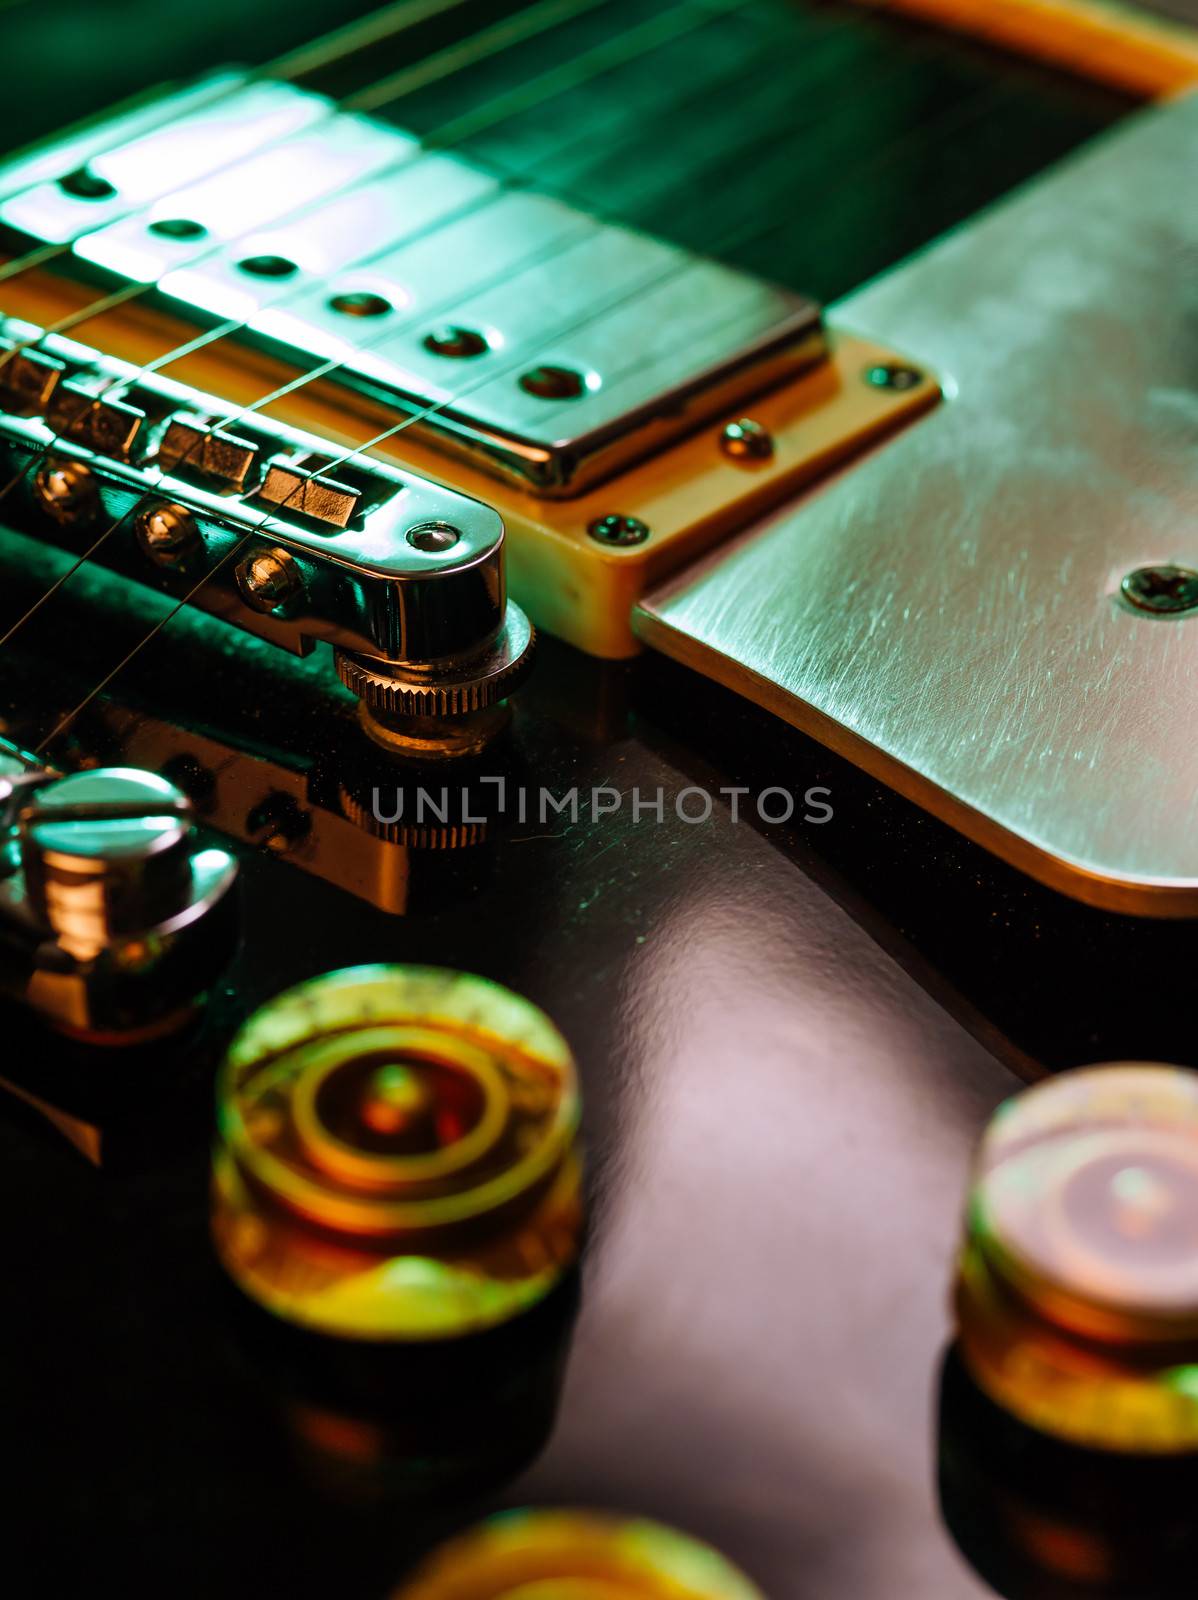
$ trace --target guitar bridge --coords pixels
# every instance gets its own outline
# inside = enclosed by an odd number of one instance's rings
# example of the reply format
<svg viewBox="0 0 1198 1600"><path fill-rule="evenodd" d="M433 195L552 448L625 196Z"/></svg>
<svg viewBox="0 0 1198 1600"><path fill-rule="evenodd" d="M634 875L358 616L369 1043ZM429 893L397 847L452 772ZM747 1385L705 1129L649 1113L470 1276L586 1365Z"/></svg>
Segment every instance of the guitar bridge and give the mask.
<svg viewBox="0 0 1198 1600"><path fill-rule="evenodd" d="M231 415L221 400L9 318L0 323L0 462L40 532L71 552L304 656L321 640L334 647L342 679L368 706L401 698L399 734L407 717L448 718L423 754L452 754L480 737L475 713L491 712L515 685L529 661L532 632L520 609L506 602L500 515L475 500L351 451L331 456L327 442L260 415Z"/></svg>

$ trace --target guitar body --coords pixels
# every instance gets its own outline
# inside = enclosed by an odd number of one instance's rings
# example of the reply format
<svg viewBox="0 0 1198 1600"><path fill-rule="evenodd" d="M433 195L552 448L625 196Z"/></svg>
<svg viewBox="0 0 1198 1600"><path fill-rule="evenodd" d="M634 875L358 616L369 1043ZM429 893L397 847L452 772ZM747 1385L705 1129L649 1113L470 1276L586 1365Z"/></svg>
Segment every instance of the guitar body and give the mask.
<svg viewBox="0 0 1198 1600"><path fill-rule="evenodd" d="M812 736L655 651L604 660L546 631L505 735L464 766L418 768L429 790L498 775L528 800L485 821L432 819L421 839L387 818L413 775L362 728L324 653L299 658L186 607L142 650L163 601L83 566L0 649L0 728L16 747L48 750L59 770L127 764L171 776L239 866L240 938L197 1020L177 1036L102 1046L63 1036L16 1002L4 1010L0 1116L8 1302L0 1325L0 1408L12 1474L0 1519L14 1594L67 1594L107 1579L128 1594L383 1596L439 1539L502 1506L581 1505L651 1516L712 1543L775 1600L961 1600L986 1594L1146 1593L1085 1588L1062 1556L1038 1589L1001 1543L1019 1517L984 1506L985 1461L961 1517L937 1470L961 1455L948 1295L971 1152L991 1112L1024 1084L1081 1063L1132 1058L1198 1065L1188 1002L1197 947L1192 920L1088 903L1022 872ZM573 1046L580 1068L589 1225L578 1283L568 1279L523 1338L505 1329L462 1358L332 1358L236 1295L209 1244L213 1075L235 1029L279 991L340 967L411 962L484 975L541 1006ZM1117 139L1143 97L913 20L845 6L768 1L678 39L666 72L641 60L480 137L470 154L515 164L528 181L828 303L849 294L1097 139ZM15 150L154 85L295 50L368 9L321 2L96 7L49 0L3 9L11 73L0 142ZM414 93L391 120L421 134L645 21L643 8L618 3ZM1 504L2 634L66 571L64 556ZM520 8L474 4L468 23L450 9L376 51L374 78L465 40ZM0 284L0 310L31 320L15 279ZM320 92L350 93L331 67Z"/></svg>

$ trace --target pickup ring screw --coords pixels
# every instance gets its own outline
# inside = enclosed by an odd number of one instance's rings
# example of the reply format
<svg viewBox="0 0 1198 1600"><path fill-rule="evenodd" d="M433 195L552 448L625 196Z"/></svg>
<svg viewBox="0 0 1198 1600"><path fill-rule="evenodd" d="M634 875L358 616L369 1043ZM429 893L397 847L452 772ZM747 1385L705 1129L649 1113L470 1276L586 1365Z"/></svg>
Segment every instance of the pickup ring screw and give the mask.
<svg viewBox="0 0 1198 1600"><path fill-rule="evenodd" d="M93 474L85 464L71 459L50 458L41 465L34 479L33 494L43 510L62 526L78 526L93 520L99 509L99 493Z"/></svg>
<svg viewBox="0 0 1198 1600"><path fill-rule="evenodd" d="M429 332L422 341L425 348L432 353L448 358L467 359L485 354L491 348L485 336L477 330L453 325L445 325Z"/></svg>
<svg viewBox="0 0 1198 1600"><path fill-rule="evenodd" d="M635 517L616 513L611 513L593 520L588 527L588 534L599 543L616 547L629 547L644 543L650 536L651 531L647 524Z"/></svg>
<svg viewBox="0 0 1198 1600"><path fill-rule="evenodd" d="M1198 609L1198 571L1173 565L1138 567L1124 577L1120 586L1122 595L1136 609L1160 616L1175 616Z"/></svg>
<svg viewBox="0 0 1198 1600"><path fill-rule="evenodd" d="M186 508L169 502L160 502L147 507L138 515L135 526L137 540L144 553L157 565L164 568L178 568L201 544L201 535L193 516Z"/></svg>
<svg viewBox="0 0 1198 1600"><path fill-rule="evenodd" d="M255 551L238 565L235 575L237 585L246 604L253 610L262 614L274 612L298 594L302 587L302 579L296 563L287 551L278 547Z"/></svg>
<svg viewBox="0 0 1198 1600"><path fill-rule="evenodd" d="M888 362L877 364L867 368L864 375L866 383L873 387L895 392L907 392L919 386L924 380L924 375L918 368L899 362Z"/></svg>
<svg viewBox="0 0 1198 1600"><path fill-rule="evenodd" d="M774 441L772 435L762 424L751 418L744 417L728 423L722 430L720 441L724 454L737 462L758 462L769 459L774 454Z"/></svg>

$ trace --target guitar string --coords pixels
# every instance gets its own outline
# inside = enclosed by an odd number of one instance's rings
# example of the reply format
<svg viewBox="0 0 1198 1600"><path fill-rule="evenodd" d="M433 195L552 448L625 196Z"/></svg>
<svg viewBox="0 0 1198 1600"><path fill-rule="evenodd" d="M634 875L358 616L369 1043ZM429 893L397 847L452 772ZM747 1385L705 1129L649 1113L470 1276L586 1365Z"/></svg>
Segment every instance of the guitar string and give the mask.
<svg viewBox="0 0 1198 1600"><path fill-rule="evenodd" d="M276 520L277 514L287 503L291 495L243 535L169 610L158 622L51 730L36 746L33 753L39 755L63 733L86 706L189 604L212 577ZM502 370L481 376L478 382L452 397L427 407L384 430L365 443L345 452L323 469L331 473L353 457L376 449L402 432L462 398L474 388L503 374ZM945 133L965 115L977 115L997 90L992 90L977 101L949 108L940 119L931 119ZM749 225L719 240L714 248L727 251L762 231L755 225ZM908 147L914 137L925 135L929 129L925 126L896 143L895 154ZM631 301L645 291L642 284L621 298ZM662 276L663 283L676 274L672 271ZM606 315L613 307L609 305L597 315ZM574 329L593 319L585 318Z"/></svg>
<svg viewBox="0 0 1198 1600"><path fill-rule="evenodd" d="M82 566L111 535L154 494L148 491L134 507L112 523L27 611L14 622L0 639L0 647ZM93 407L99 404L104 394L118 384L126 384L170 364L173 360L244 326L244 320L198 335L184 345L157 358L134 374L119 376L109 381L92 402ZM330 359L260 398L231 416L223 417L214 427L226 428L263 407L335 371L345 364L344 360ZM447 301L426 308L398 326L390 322L380 330L377 338L357 347L355 354L360 354L439 311L443 305L451 307L456 296ZM0 491L0 501L44 461L61 436L53 435ZM742 8L752 0L702 0L701 15L691 26L700 26L716 14ZM578 239L568 236L549 249L517 264L527 270L568 249ZM175 464L175 470L189 462L195 451L201 450L212 429L197 437ZM625 51L641 49L638 41L630 34L624 36ZM490 279L471 287L471 293L479 293L495 285ZM608 70L613 64L605 51L602 70ZM602 219L580 215L580 224ZM493 282L502 282L507 275L505 270ZM451 404L453 396L443 403ZM369 263L357 263L359 268Z"/></svg>
<svg viewBox="0 0 1198 1600"><path fill-rule="evenodd" d="M399 37L410 28L473 0L400 0L328 34L306 47L274 59L250 71L227 92L231 95L259 81L290 81L305 73L313 73L372 44ZM70 252L74 240L36 246L24 255L0 264L0 283ZM118 135L113 143L94 150L88 160L93 161L129 142ZM19 165L20 156L6 164Z"/></svg>
<svg viewBox="0 0 1198 1600"><path fill-rule="evenodd" d="M462 71L552 28L566 24L605 4L611 0L539 0L515 15L424 60L400 69L377 83L350 94L341 103L341 110L364 112L379 110L410 94Z"/></svg>

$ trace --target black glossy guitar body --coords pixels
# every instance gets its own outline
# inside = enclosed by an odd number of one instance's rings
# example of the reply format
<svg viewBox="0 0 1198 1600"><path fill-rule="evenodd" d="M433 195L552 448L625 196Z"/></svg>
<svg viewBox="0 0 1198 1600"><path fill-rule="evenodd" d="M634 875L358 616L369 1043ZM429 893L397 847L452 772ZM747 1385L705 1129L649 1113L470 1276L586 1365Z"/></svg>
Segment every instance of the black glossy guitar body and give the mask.
<svg viewBox="0 0 1198 1600"><path fill-rule="evenodd" d="M503 1504L603 1505L662 1518L714 1543L779 1600L961 1600L990 1592L946 1530L937 1496L938 1394L949 1334L947 1292L969 1151L990 1110L1024 1078L1078 1062L1127 1057L1192 1062L1193 926L1108 917L1041 889L764 714L660 660L601 665L548 638L496 763L529 787L662 791L664 817L501 818L483 845L415 861L407 912L396 916L304 869L301 860L240 844L244 931L238 959L193 1032L179 1043L108 1054L57 1041L21 1012L5 1014L2 1075L106 1130L105 1160L92 1165L40 1114L10 1097L0 1102L5 1297L0 1326L0 1417L10 1473L0 1515L10 1594L59 1596L111 1581L126 1595L380 1597L439 1536ZM582 1067L592 1223L582 1273L529 1321L455 1351L390 1356L319 1348L268 1323L224 1283L206 1233L213 1066L238 1021L281 988L336 967L383 960L433 963L489 975L542 1005L573 1043ZM758 39L710 98L757 150L789 139L793 160L739 159L768 228L741 260L827 297L863 280L1128 110L1117 97L899 25L765 0ZM123 729L145 718L232 749L320 786L394 787L395 767L364 738L325 663L296 663L181 615L74 725L59 758L120 759ZM102 41L96 8L51 0L0 16L18 56L0 134L12 146L147 83L225 59L272 56L348 15L331 4L106 7ZM0 691L7 736L32 745L143 634L154 615L98 580L70 584L14 641ZM679 819L681 790L830 790L831 820L773 826L718 802L702 824ZM0 632L54 579L50 559L16 537L1 549ZM654 201L655 227L692 242L700 207L682 151ZM828 96L832 60L843 84L879 72L878 97L857 96L860 123L795 112L805 97ZM866 150L865 173L825 249L807 224L839 192L853 142ZM616 205L631 158L591 171L582 199ZM978 115L945 147L934 113L973 94ZM805 81L800 41L836 27L819 75ZM523 142L530 168L551 171L555 129L548 124ZM888 113L908 123L902 150L887 170ZM764 74L769 28L793 47ZM646 113L644 162L668 140ZM1059 1577L1036 1594L1080 1594Z"/></svg>

